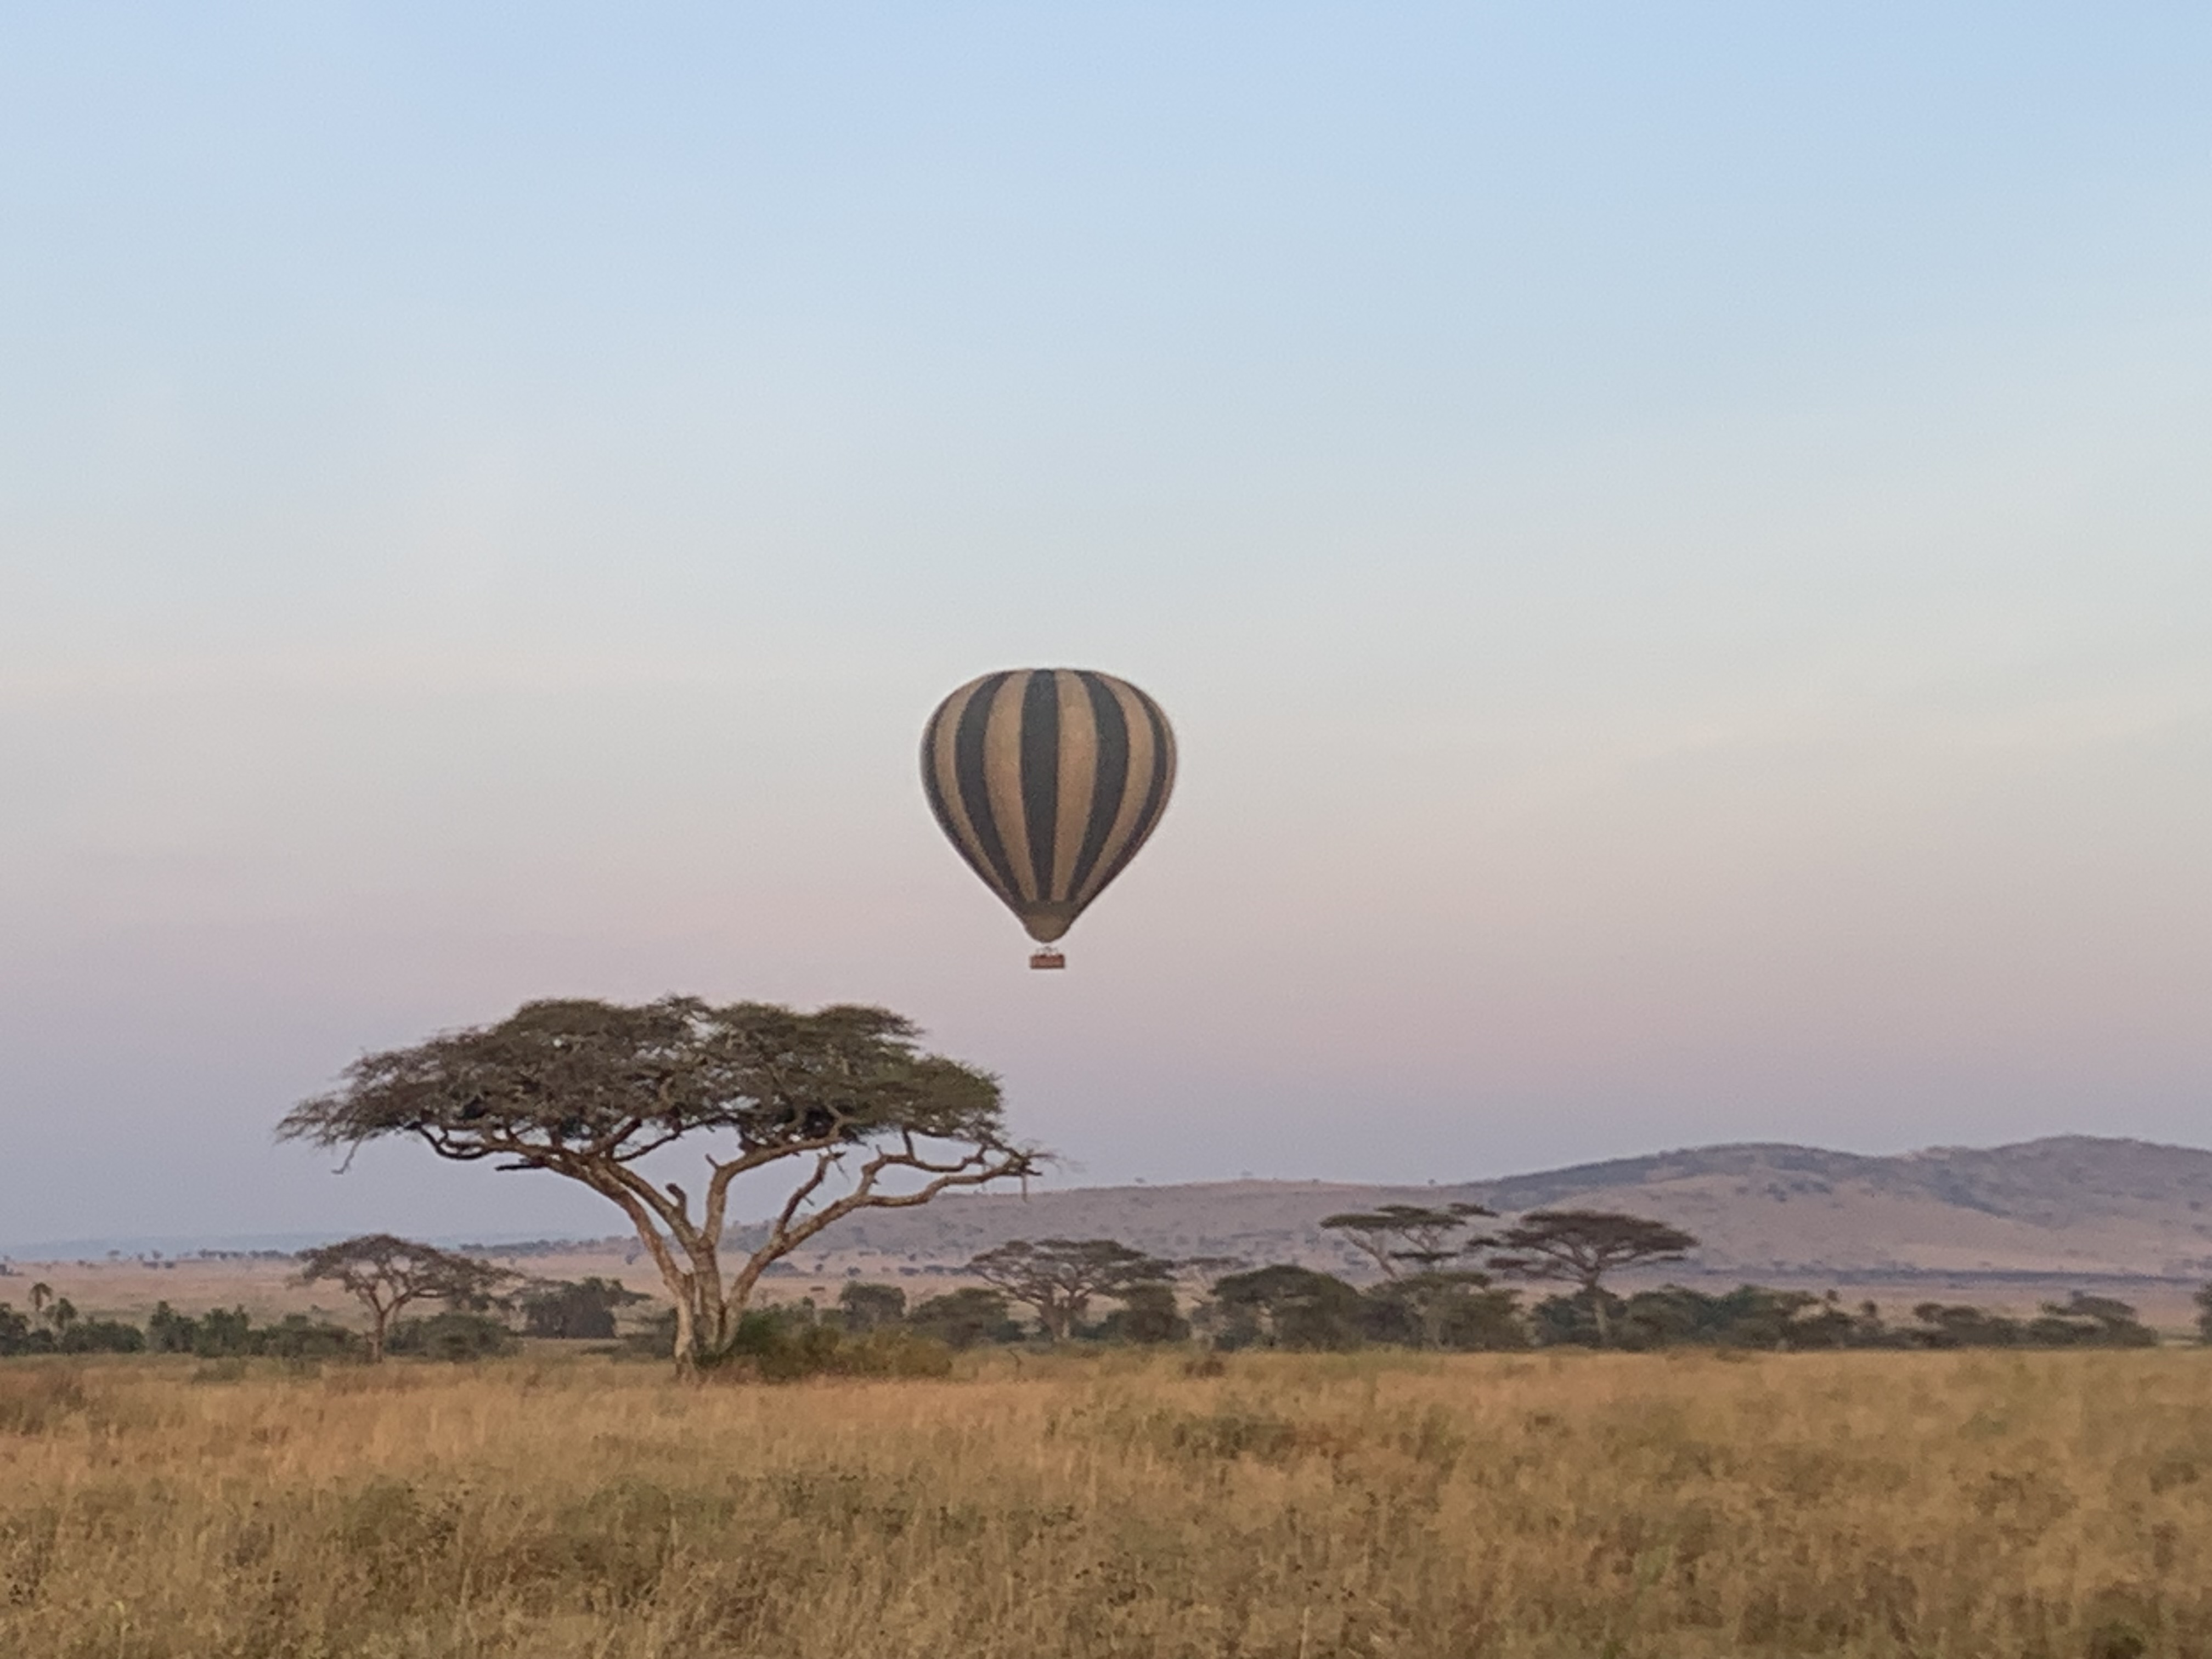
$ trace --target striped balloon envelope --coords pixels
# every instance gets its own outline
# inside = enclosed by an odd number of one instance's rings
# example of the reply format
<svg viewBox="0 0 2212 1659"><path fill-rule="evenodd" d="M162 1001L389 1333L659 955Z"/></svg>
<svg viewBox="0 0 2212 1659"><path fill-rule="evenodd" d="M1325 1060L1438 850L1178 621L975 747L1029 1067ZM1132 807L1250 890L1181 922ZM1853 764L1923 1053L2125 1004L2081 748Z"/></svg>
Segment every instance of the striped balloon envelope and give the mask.
<svg viewBox="0 0 2212 1659"><path fill-rule="evenodd" d="M924 787L939 823L958 853L1042 945L1056 941L1137 854L1159 822L1175 781L1176 746L1168 721L1153 699L1124 680L1086 669L1009 670L984 675L951 693L931 716L921 743ZM1033 967L1063 966L1059 952L1047 950L1032 957Z"/></svg>

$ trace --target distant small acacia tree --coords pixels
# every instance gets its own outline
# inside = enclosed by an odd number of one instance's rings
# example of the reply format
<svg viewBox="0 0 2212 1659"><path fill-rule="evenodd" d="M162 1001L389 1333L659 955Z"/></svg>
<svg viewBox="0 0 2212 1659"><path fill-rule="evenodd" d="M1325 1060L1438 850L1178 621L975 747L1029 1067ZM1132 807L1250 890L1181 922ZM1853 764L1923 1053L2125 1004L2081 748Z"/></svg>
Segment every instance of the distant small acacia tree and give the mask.
<svg viewBox="0 0 2212 1659"><path fill-rule="evenodd" d="M299 1278L302 1284L332 1281L360 1301L371 1320L367 1357L373 1364L383 1359L391 1322L401 1310L417 1301L440 1301L460 1310L482 1308L494 1293L520 1275L475 1258L380 1232L354 1237L301 1252Z"/></svg>
<svg viewBox="0 0 2212 1659"><path fill-rule="evenodd" d="M914 1024L881 1007L836 1005L809 1013L763 1002L713 1006L697 998L671 996L638 1006L584 1000L533 1001L495 1025L452 1031L411 1048L368 1054L348 1067L341 1088L299 1103L279 1125L279 1137L349 1151L380 1137L414 1136L446 1158L550 1171L591 1188L622 1208L675 1302L674 1358L680 1371L728 1357L762 1273L838 1220L861 1209L919 1206L945 1191L1035 1173L1045 1155L1006 1136L997 1079L979 1069L921 1050ZM726 1273L721 1255L732 1185L743 1176L788 1162L797 1167L792 1186L757 1247ZM648 1176L641 1163L687 1139L717 1142L697 1204L683 1185Z"/></svg>
<svg viewBox="0 0 2212 1659"><path fill-rule="evenodd" d="M1370 1258L1387 1279L1396 1279L1406 1265L1422 1273L1436 1273L1454 1259L1496 1241L1482 1235L1463 1236L1473 1220L1494 1217L1496 1212L1474 1202L1454 1202L1442 1208L1401 1203L1383 1205L1372 1212L1345 1212L1323 1218L1319 1225L1343 1235L1345 1241Z"/></svg>
<svg viewBox="0 0 2212 1659"><path fill-rule="evenodd" d="M1562 1280L1576 1284L1592 1309L1600 1346L1611 1346L1611 1331L1602 1279L1618 1270L1649 1262L1680 1260L1699 1243L1694 1236L1662 1222L1619 1212L1589 1211L1532 1212L1499 1234L1495 1242L1502 1249L1488 1264L1495 1270L1534 1280Z"/></svg>
<svg viewBox="0 0 2212 1659"><path fill-rule="evenodd" d="M969 1272L1035 1312L1049 1340L1066 1340L1096 1297L1120 1297L1136 1285L1167 1282L1176 1265L1109 1239L1075 1240L1055 1238L1036 1242L1013 1240L983 1253L967 1264Z"/></svg>
<svg viewBox="0 0 2212 1659"><path fill-rule="evenodd" d="M2209 1283L2196 1294L2195 1301L2200 1310L2197 1322L2201 1339L2207 1343L2212 1343L2212 1283Z"/></svg>

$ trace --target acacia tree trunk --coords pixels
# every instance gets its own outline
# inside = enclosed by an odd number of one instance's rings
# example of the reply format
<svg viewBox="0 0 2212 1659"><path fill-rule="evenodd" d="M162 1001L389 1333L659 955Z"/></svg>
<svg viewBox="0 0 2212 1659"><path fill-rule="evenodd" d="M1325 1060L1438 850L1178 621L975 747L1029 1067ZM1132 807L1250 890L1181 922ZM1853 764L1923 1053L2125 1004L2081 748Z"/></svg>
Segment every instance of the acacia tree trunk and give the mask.
<svg viewBox="0 0 2212 1659"><path fill-rule="evenodd" d="M1429 1351L1441 1349L1445 1312L1442 1293L1431 1294L1424 1299L1421 1321L1425 1346Z"/></svg>
<svg viewBox="0 0 2212 1659"><path fill-rule="evenodd" d="M679 1374L689 1376L696 1370L697 1353L697 1316L690 1283L679 1278L679 1282L672 1287L676 1319L673 1359Z"/></svg>
<svg viewBox="0 0 2212 1659"><path fill-rule="evenodd" d="M1610 1347L1610 1332L1608 1315L1600 1282L1595 1276L1583 1281L1584 1292L1589 1298L1598 1337L1598 1346L1601 1348Z"/></svg>
<svg viewBox="0 0 2212 1659"><path fill-rule="evenodd" d="M378 1286L373 1285L356 1291L371 1314L368 1363L380 1364L385 1358L390 1323L401 1309L414 1298L409 1294L393 1294L387 1302Z"/></svg>
<svg viewBox="0 0 2212 1659"><path fill-rule="evenodd" d="M912 1207L951 1188L976 1186L1030 1170L1034 1156L1012 1148L986 1146L941 1161L917 1146L913 1134L902 1131L896 1143L872 1147L854 1174L851 1191L813 1211L805 1208L854 1147L841 1136L714 1163L702 1211L696 1218L684 1188L672 1182L656 1188L621 1161L568 1152L535 1154L534 1162L576 1178L622 1207L659 1271L677 1312L673 1360L679 1376L690 1377L728 1355L740 1322L765 1271L837 1220L860 1209ZM790 1158L811 1155L814 1162L770 1222L769 1237L726 1281L720 1254L730 1188L736 1176ZM887 1171L917 1171L927 1178L915 1191L886 1194L878 1185Z"/></svg>

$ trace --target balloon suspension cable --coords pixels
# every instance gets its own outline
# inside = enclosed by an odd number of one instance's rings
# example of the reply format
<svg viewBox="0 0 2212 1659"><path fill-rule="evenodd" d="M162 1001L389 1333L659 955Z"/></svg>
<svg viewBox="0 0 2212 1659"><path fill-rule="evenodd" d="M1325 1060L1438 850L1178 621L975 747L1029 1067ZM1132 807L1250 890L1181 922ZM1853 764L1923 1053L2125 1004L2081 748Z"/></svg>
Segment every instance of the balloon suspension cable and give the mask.
<svg viewBox="0 0 2212 1659"><path fill-rule="evenodd" d="M1054 947L1048 946L1032 952L1028 963L1032 969L1065 969L1066 957L1063 952Z"/></svg>

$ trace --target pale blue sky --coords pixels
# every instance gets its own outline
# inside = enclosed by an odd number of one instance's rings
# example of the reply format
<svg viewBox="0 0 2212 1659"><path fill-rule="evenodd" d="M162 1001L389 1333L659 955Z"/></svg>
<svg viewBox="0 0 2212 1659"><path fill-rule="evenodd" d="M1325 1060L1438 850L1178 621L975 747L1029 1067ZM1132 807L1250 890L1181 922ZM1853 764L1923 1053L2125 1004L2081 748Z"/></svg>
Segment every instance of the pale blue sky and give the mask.
<svg viewBox="0 0 2212 1659"><path fill-rule="evenodd" d="M90 1233L612 1229L612 1211L395 1150L337 1181L267 1128L355 1054L558 993L884 1000L1008 1079L1014 1121L1099 1180L1239 1174L1447 1179L1718 1139L1800 1139L1875 1151L2075 1130L2203 1141L2212 1086L2212 16L2201 5L0 6L0 1243ZM937 839L914 778L913 743L937 696L976 672L1030 663L1095 665L1143 684L1178 721L1183 783L1154 846L1073 935L1066 976L1028 975L1019 932Z"/></svg>

